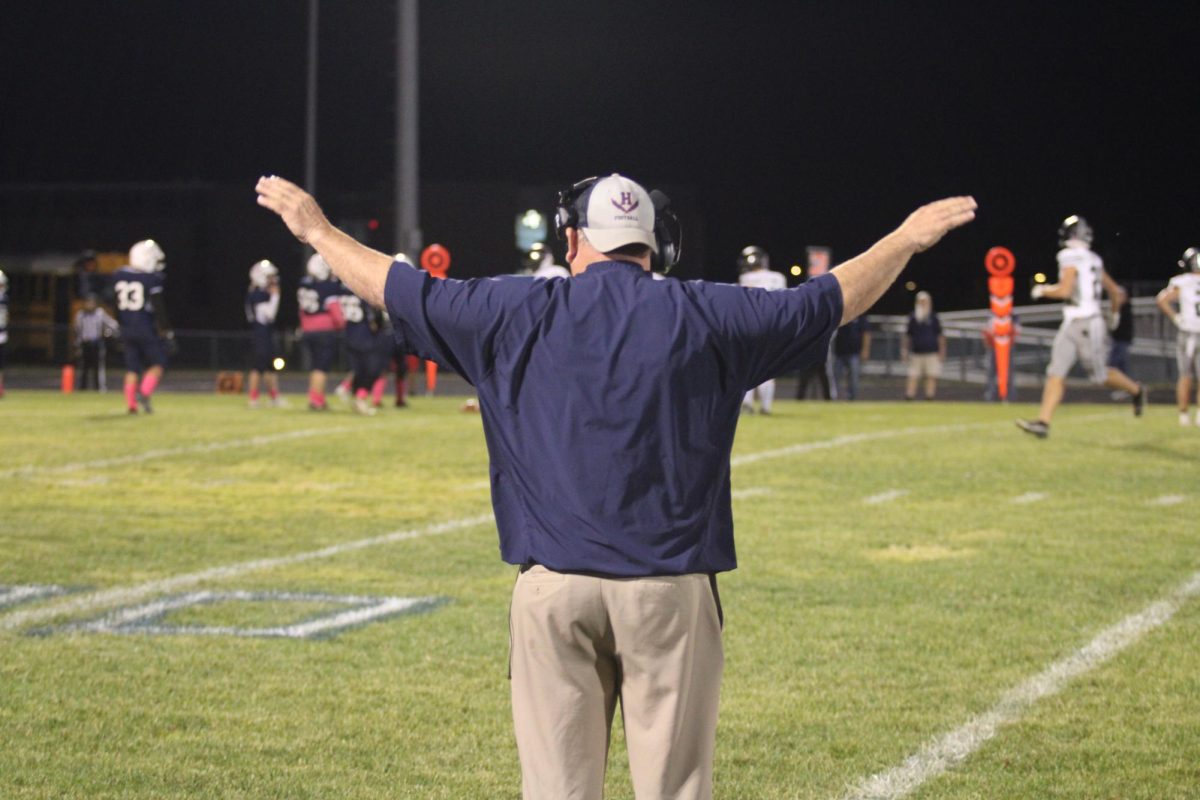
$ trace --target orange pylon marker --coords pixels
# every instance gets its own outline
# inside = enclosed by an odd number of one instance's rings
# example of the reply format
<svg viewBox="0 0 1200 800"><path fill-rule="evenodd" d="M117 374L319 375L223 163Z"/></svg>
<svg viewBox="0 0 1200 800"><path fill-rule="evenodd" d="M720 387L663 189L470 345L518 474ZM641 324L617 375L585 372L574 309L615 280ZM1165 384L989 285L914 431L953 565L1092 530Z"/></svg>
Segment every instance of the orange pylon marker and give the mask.
<svg viewBox="0 0 1200 800"><path fill-rule="evenodd" d="M420 266L436 279L446 279L451 261L450 253L443 245L435 243L430 245L423 250L419 258ZM425 361L426 383L426 394L432 395L436 390L438 374L438 365L432 361Z"/></svg>
<svg viewBox="0 0 1200 800"><path fill-rule="evenodd" d="M986 253L985 266L990 276L988 282L992 320L992 342L994 350L999 394L1002 400L1007 400L1008 394L1010 363L1014 328L1012 315L1013 303L1013 280L1012 275L1015 265L1015 258L1009 249L1002 247L993 247Z"/></svg>

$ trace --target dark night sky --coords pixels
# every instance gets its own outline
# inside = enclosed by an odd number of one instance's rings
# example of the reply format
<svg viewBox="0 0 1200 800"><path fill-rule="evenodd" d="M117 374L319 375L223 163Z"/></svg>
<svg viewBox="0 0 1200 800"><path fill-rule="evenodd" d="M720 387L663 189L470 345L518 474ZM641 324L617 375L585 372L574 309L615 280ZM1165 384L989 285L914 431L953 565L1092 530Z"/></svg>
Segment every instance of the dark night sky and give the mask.
<svg viewBox="0 0 1200 800"><path fill-rule="evenodd" d="M838 257L850 256L898 223L917 203L950 193L973 193L982 204L978 222L914 264L918 282L975 280L987 246L1008 243L1025 273L1052 266L1057 222L1071 212L1091 217L1113 273L1124 278L1166 278L1183 248L1200 242L1197 140L1200 133L1200 24L1184 3L703 2L509 3L481 0L428 0L421 6L422 178L429 181L472 180L562 184L587 175L619 169L647 183L691 186L706 217L707 275L719 277L745 243L763 243L781 262L800 258L805 244L832 244ZM306 0L41 0L4 3L0 15L0 182L243 181L267 172L301 176ZM323 0L319 187L326 192L386 189L391 179L393 8L386 0Z"/></svg>

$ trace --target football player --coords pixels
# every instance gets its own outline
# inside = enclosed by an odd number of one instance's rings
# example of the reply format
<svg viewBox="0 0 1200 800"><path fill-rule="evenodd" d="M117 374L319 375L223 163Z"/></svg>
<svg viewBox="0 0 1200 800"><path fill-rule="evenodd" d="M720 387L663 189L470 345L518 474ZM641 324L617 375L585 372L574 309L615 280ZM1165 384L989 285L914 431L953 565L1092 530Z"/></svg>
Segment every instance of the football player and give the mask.
<svg viewBox="0 0 1200 800"><path fill-rule="evenodd" d="M361 300L358 296L347 293L339 298L345 322L345 336L353 373L352 389L354 394L353 407L357 413L369 416L375 414L375 409L368 401L381 372L381 361L378 355L377 333L382 326L379 320L379 311Z"/></svg>
<svg viewBox="0 0 1200 800"><path fill-rule="evenodd" d="M152 413L151 398L160 380L167 361L167 354L174 338L167 316L163 295L164 283L165 253L153 239L136 242L129 251L129 263L115 271L110 280L115 302L125 363L124 393L129 414L137 414L139 403L146 414Z"/></svg>
<svg viewBox="0 0 1200 800"><path fill-rule="evenodd" d="M274 325L278 312L280 299L279 270L269 259L256 262L249 270L250 283L245 300L245 311L252 335L252 364L248 378L250 408L257 408L259 404L260 386L265 385L273 408L282 405L273 363L277 355L274 336Z"/></svg>
<svg viewBox="0 0 1200 800"><path fill-rule="evenodd" d="M325 392L327 374L335 356L338 342L337 333L346 327L339 297L346 292L340 281L333 277L331 269L319 254L312 254L306 265L306 276L301 279L297 294L302 339L310 357L309 410L324 411L328 409Z"/></svg>
<svg viewBox="0 0 1200 800"><path fill-rule="evenodd" d="M738 285L773 291L788 288L785 276L781 273L770 270L769 255L762 248L755 246L747 246L741 252L738 259L739 273ZM760 413L769 415L772 409L776 386L775 380L771 379L746 393L743 402L743 410L751 414L755 411L754 398L757 393L760 404Z"/></svg>
<svg viewBox="0 0 1200 800"><path fill-rule="evenodd" d="M8 336L9 301L8 294L8 279L4 272L0 270L0 398L3 398L5 392L4 383L5 353Z"/></svg>
<svg viewBox="0 0 1200 800"><path fill-rule="evenodd" d="M1104 270L1102 260L1091 248L1094 236L1091 226L1081 217L1073 215L1064 220L1058 231L1060 250L1057 256L1059 273L1057 284L1037 284L1030 293L1033 299L1064 300L1063 321L1054 339L1038 418L1034 420L1018 420L1017 425L1024 431L1040 438L1047 437L1054 412L1064 397L1066 376L1077 361L1082 361L1093 382L1128 393L1132 401L1134 415L1141 416L1146 402L1146 389L1118 369L1107 366L1107 327L1101 308L1102 296L1107 292L1113 315L1117 314L1125 293Z"/></svg>
<svg viewBox="0 0 1200 800"><path fill-rule="evenodd" d="M1158 307L1178 328L1176 350L1178 370L1176 394L1179 411L1179 424L1185 426L1193 424L1188 415L1196 381L1200 379L1200 248L1192 247L1186 250L1178 264L1184 273L1173 277L1156 298ZM1194 424L1200 427L1200 398L1198 398Z"/></svg>

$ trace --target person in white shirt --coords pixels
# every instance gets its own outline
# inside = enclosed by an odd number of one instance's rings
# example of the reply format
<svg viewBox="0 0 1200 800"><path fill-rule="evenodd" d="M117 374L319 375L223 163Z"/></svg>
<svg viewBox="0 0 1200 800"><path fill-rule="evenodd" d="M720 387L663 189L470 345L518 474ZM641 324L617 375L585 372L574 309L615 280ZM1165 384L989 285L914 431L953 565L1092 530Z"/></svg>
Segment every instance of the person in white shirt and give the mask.
<svg viewBox="0 0 1200 800"><path fill-rule="evenodd" d="M1176 394L1179 411L1179 424L1185 426L1193 424L1188 415L1196 379L1200 378L1200 248L1192 247L1185 251L1179 265L1185 272L1172 278L1167 287L1158 294L1156 299L1158 307L1178 328L1176 350L1178 371ZM1194 424L1200 427L1200 398L1198 398Z"/></svg>
<svg viewBox="0 0 1200 800"><path fill-rule="evenodd" d="M1064 397L1066 376L1077 361L1082 362L1094 383L1127 392L1132 399L1134 416L1142 415L1146 400L1146 389L1118 369L1107 366L1107 327L1101 308L1102 295L1107 292L1113 315L1118 313L1126 292L1104 271L1102 260L1091 248L1094 235L1091 226L1081 217L1072 214L1059 227L1060 250L1057 257L1059 272L1058 283L1035 286L1031 292L1032 299L1064 300L1063 321L1053 342L1039 416L1036 420L1018 420L1017 425L1024 431L1040 438L1047 437L1054 412Z"/></svg>
<svg viewBox="0 0 1200 800"><path fill-rule="evenodd" d="M552 278L569 278L571 274L567 268L554 263L554 254L550 248L545 248L541 250L541 258L536 269L533 273L533 277L549 279Z"/></svg>
<svg viewBox="0 0 1200 800"><path fill-rule="evenodd" d="M770 270L769 255L762 248L755 246L748 246L741 251L738 262L740 275L738 282L740 286L757 288L769 291L787 289L786 277L781 273ZM772 409L776 385L775 379L771 379L746 393L743 402L743 410L749 413L755 412L754 399L757 393L760 413L769 415Z"/></svg>

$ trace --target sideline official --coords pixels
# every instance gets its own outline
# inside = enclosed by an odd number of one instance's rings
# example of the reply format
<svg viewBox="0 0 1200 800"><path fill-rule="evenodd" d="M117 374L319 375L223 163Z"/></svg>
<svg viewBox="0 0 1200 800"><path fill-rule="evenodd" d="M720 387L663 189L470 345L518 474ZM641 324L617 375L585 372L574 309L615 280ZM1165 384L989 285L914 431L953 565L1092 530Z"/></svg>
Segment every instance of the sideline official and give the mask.
<svg viewBox="0 0 1200 800"><path fill-rule="evenodd" d="M924 206L864 254L795 289L771 292L722 284L651 279L651 263L670 268L678 244L665 198L620 175L583 181L560 193L557 224L565 238L572 279L544 280L514 276L477 280L436 280L411 265L365 247L331 225L310 195L286 180L268 176L257 182L258 203L278 213L296 237L314 247L355 294L386 309L412 349L422 357L450 364L477 388L489 454L492 497L503 559L522 568L512 599L512 705L525 797L533 800L598 799L602 794L609 733L616 703L622 701L633 786L639 800L698 800L712 795L712 764L723 657L715 574L735 568L729 462L740 406L748 388L825 358L833 330L864 312L896 278L910 257L974 217L975 201L959 197Z"/></svg>

